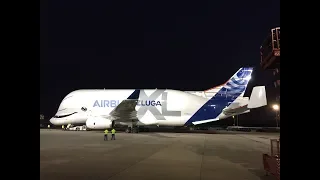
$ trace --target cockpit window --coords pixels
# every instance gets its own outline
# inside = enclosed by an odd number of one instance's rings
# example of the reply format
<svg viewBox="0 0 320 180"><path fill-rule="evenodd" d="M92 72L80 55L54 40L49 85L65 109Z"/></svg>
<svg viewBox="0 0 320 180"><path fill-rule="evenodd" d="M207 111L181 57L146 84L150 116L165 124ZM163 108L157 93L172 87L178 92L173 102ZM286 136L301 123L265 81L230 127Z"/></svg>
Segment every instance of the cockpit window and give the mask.
<svg viewBox="0 0 320 180"><path fill-rule="evenodd" d="M81 110L83 111L87 111L87 108L86 107L82 107Z"/></svg>
<svg viewBox="0 0 320 180"><path fill-rule="evenodd" d="M74 114L78 112L73 112L75 113L67 114L68 115L63 115L59 116L55 115L54 118L63 118Z"/></svg>

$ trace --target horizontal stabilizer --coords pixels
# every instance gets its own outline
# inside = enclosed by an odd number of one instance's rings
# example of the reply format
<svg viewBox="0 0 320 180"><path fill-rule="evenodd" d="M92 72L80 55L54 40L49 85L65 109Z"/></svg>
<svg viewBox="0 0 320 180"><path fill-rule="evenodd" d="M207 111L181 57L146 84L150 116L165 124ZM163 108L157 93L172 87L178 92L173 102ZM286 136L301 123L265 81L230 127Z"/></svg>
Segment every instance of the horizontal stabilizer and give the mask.
<svg viewBox="0 0 320 180"><path fill-rule="evenodd" d="M263 107L261 106L265 106L267 105L267 101L266 94L265 86L257 86L253 88L249 101L248 106L247 106L249 109Z"/></svg>
<svg viewBox="0 0 320 180"><path fill-rule="evenodd" d="M211 122L219 120L218 118L214 119L211 119L199 121L193 122L191 123L194 125L202 124Z"/></svg>

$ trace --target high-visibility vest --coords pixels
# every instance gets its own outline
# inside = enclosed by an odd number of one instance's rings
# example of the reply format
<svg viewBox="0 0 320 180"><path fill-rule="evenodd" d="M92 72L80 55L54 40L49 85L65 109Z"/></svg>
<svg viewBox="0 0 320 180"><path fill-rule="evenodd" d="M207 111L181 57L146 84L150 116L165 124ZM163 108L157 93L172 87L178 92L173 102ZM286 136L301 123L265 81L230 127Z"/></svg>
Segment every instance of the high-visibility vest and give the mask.
<svg viewBox="0 0 320 180"><path fill-rule="evenodd" d="M108 134L108 130L105 130L104 133L107 134Z"/></svg>
<svg viewBox="0 0 320 180"><path fill-rule="evenodd" d="M115 134L116 130L114 129L112 129L111 133L114 134Z"/></svg>

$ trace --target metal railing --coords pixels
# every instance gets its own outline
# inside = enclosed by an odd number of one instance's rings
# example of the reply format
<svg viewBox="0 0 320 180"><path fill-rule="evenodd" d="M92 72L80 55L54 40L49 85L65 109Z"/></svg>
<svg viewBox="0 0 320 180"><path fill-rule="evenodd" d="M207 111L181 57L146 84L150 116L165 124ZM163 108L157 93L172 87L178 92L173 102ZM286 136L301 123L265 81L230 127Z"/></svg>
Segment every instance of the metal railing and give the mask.
<svg viewBox="0 0 320 180"><path fill-rule="evenodd" d="M278 51L280 50L280 27L276 27L278 28L273 28L267 38L265 39L260 47L260 49L261 61L262 61L272 53L275 51L279 52Z"/></svg>
<svg viewBox="0 0 320 180"><path fill-rule="evenodd" d="M280 138L278 139L272 139L270 140L271 144L271 154L263 154L263 162L264 168L267 174L271 174L276 177L276 179L280 180Z"/></svg>

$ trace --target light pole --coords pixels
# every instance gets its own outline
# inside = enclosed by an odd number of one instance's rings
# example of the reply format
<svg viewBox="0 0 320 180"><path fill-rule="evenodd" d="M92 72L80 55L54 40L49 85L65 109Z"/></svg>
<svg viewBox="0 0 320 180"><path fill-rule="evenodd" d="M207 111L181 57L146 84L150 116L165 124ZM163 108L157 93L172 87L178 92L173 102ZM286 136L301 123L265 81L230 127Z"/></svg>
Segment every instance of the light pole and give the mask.
<svg viewBox="0 0 320 180"><path fill-rule="evenodd" d="M274 104L272 107L276 114L276 119L277 129L278 127L278 113L280 109L280 106L278 104Z"/></svg>
<svg viewBox="0 0 320 180"><path fill-rule="evenodd" d="M233 118L233 126L235 126L235 120L234 116L232 116Z"/></svg>

